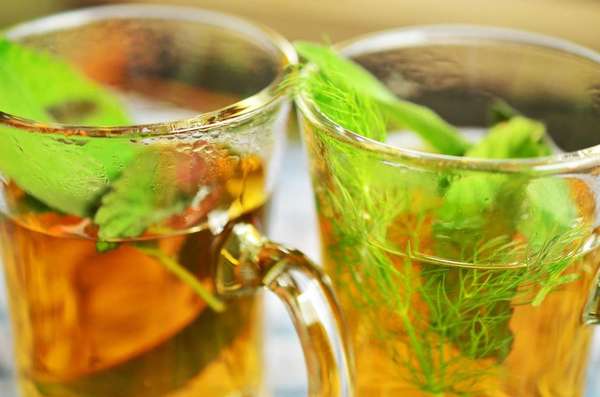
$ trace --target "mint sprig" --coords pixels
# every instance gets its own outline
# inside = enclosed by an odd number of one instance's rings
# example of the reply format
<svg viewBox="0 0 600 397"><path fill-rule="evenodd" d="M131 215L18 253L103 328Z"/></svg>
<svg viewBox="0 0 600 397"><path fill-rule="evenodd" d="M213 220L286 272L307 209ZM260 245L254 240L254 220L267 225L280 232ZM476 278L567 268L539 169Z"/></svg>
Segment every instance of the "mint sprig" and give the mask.
<svg viewBox="0 0 600 397"><path fill-rule="evenodd" d="M142 152L130 162L118 179L112 183L109 191L102 197L100 207L95 215L94 220L99 227L98 237L103 241L137 237L143 234L149 227L185 210L191 201L191 197L181 192L176 183L177 178L178 160L177 152L160 146L152 146Z"/></svg>
<svg viewBox="0 0 600 397"><path fill-rule="evenodd" d="M65 137L22 130L6 125L0 125L0 171L15 182L18 186L50 207L65 213L89 217L100 195L121 171L122 166L130 161L137 151L136 146L123 139L87 139L83 137ZM32 50L4 39L0 39L0 111L42 123L67 122L80 125L125 125L130 121L117 98L80 73L67 63L49 54ZM63 110L75 105L87 104L80 116ZM59 120L54 116L59 113L69 115L69 120Z"/></svg>
<svg viewBox="0 0 600 397"><path fill-rule="evenodd" d="M484 242L486 235L485 231L491 229L498 233L498 225L489 225L493 212L514 211L520 204L513 201L523 199L516 191L523 190L523 186L514 186L521 178L515 175L480 173L482 172L472 171L450 177L451 182L445 193L443 203L438 212L434 226L438 242L446 246L454 244L458 250L464 253L477 251L477 245ZM523 117L517 116L505 122L500 123L493 127L483 139L466 152L465 157L477 158L500 159L538 157L549 154L550 150L545 141L545 128L543 124ZM473 241L474 236L478 239L477 243Z"/></svg>
<svg viewBox="0 0 600 397"><path fill-rule="evenodd" d="M177 184L178 156L176 150L156 145L146 147L129 142L129 137L89 138L84 136L35 133L4 124L0 126L0 172L14 182L23 190L52 210L78 216L93 218L99 227L98 251L103 252L117 248L123 239L140 237L150 226L184 210L191 201L194 192L184 192ZM0 37L0 111L39 123L63 123L81 126L95 126L128 125L130 121L117 97L82 74L68 63L48 53L33 50ZM225 307L173 258L162 255L158 249L145 246L138 248L158 261L191 288L216 311L222 311Z"/></svg>

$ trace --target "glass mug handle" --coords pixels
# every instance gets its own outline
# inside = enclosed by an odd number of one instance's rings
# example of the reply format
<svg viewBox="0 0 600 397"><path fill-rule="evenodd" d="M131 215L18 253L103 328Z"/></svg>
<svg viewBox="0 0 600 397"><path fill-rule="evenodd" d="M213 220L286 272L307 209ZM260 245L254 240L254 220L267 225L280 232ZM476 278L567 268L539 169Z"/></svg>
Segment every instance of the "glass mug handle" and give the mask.
<svg viewBox="0 0 600 397"><path fill-rule="evenodd" d="M583 316L582 320L585 325L600 325L600 272L599 270L594 279L589 297L587 302L584 308Z"/></svg>
<svg viewBox="0 0 600 397"><path fill-rule="evenodd" d="M265 238L251 224L241 223L235 225L220 250L216 281L217 291L221 296L234 298L241 295L255 293L257 289L264 287L275 293L284 304L291 315L302 345L308 372L309 397L349 397L353 395L352 379L349 361L348 345L339 308L327 277L318 269L299 251L289 250Z"/></svg>

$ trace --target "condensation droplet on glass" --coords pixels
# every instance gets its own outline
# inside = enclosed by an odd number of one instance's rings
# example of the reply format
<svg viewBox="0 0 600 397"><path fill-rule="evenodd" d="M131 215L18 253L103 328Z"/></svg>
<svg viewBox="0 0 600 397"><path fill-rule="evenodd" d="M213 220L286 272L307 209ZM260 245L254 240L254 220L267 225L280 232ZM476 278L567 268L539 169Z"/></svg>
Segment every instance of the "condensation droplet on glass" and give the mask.
<svg viewBox="0 0 600 397"><path fill-rule="evenodd" d="M197 192L192 201L191 206L192 208L196 208L200 206L200 205L204 200L210 194L211 190L208 186L202 186Z"/></svg>
<svg viewBox="0 0 600 397"><path fill-rule="evenodd" d="M599 84L592 86L589 90L590 95L592 100L592 107L597 110L600 111L600 84Z"/></svg>
<svg viewBox="0 0 600 397"><path fill-rule="evenodd" d="M219 209L211 211L208 215L208 226L211 232L215 235L222 233L225 227L229 221L229 214L227 210Z"/></svg>

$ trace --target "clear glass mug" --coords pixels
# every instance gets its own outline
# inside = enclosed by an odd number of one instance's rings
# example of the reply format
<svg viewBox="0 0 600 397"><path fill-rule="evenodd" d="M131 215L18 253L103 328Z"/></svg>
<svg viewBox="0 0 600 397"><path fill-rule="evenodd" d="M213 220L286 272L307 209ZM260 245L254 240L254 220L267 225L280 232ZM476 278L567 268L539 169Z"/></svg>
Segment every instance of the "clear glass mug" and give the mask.
<svg viewBox="0 0 600 397"><path fill-rule="evenodd" d="M271 290L286 304L301 339L308 368L310 396L349 396L349 379L338 313L327 279L299 253L265 240L255 228L273 186L282 151L290 102L283 83L297 57L291 45L272 31L237 18L192 8L127 5L95 8L61 14L14 27L5 34L20 50L2 45L6 62L23 67L4 75L3 87L18 87L17 103L30 95L43 111L34 120L0 112L0 250L7 280L19 388L23 397L244 396L264 395L261 372L261 287ZM116 97L125 108L125 114L115 104ZM99 94L97 83L106 88Z"/></svg>
<svg viewBox="0 0 600 397"><path fill-rule="evenodd" d="M298 101L316 197L325 265L349 325L357 396L415 396L574 397L583 393L592 324L598 323L597 274L600 262L597 240L600 145L600 54L557 39L507 30L443 26L397 30L369 35L340 45L338 49L370 70L397 95L432 108L452 124L464 128L465 133L480 134L488 125L488 112L501 99L529 117L544 122L554 143L561 151L549 157L515 160L471 159L428 153L413 145L409 132L398 132L389 136L405 147L381 143L344 129L321 113L307 92L299 92Z"/></svg>

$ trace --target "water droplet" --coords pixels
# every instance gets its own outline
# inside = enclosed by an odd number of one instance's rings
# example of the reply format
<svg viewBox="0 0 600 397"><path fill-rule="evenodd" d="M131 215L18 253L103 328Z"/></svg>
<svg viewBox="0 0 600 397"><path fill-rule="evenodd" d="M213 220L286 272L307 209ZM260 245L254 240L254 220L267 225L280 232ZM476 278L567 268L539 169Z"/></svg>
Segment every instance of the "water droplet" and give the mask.
<svg viewBox="0 0 600 397"><path fill-rule="evenodd" d="M599 84L592 86L589 90L592 102L592 107L597 110L600 111L600 84Z"/></svg>
<svg viewBox="0 0 600 397"><path fill-rule="evenodd" d="M206 197L208 197L211 191L210 187L204 186L198 190L192 201L191 208L195 208L199 207Z"/></svg>
<svg viewBox="0 0 600 397"><path fill-rule="evenodd" d="M222 233L225 227L229 221L229 215L227 210L219 209L211 211L208 215L208 226L211 232L215 235Z"/></svg>

